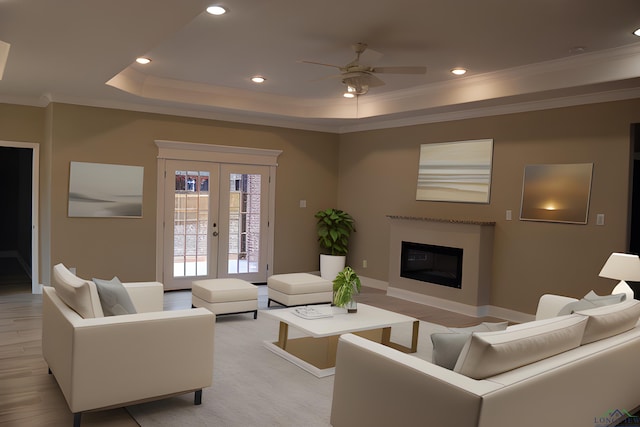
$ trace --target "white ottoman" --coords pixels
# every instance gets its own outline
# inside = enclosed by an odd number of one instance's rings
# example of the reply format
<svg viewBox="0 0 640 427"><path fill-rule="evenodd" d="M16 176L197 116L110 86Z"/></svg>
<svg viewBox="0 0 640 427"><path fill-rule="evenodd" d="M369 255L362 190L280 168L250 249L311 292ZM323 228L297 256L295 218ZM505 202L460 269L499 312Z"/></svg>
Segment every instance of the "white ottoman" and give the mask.
<svg viewBox="0 0 640 427"><path fill-rule="evenodd" d="M258 302L258 290L257 286L243 280L231 278L223 278L221 279L213 279L201 280L192 282L192 307L205 307L216 315L223 314L233 314L253 312L255 320L257 318Z"/></svg>
<svg viewBox="0 0 640 427"><path fill-rule="evenodd" d="M273 275L269 277L267 282L268 288L268 306L273 301L285 306L307 305L311 304L330 303L333 297L333 286L332 282L315 275L307 273L292 273L286 274Z"/></svg>

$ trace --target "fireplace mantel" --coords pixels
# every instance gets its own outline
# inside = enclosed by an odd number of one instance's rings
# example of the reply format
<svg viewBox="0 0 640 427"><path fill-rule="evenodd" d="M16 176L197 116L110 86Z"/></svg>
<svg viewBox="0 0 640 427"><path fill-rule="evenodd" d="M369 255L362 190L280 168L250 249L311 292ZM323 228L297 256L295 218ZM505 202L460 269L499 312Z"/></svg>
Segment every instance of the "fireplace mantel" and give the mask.
<svg viewBox="0 0 640 427"><path fill-rule="evenodd" d="M387 215L386 217L393 220L403 220L420 221L441 222L459 224L481 225L484 226L495 226L496 222L476 220L462 219L449 219L437 218L421 217L405 216L391 215Z"/></svg>
<svg viewBox="0 0 640 427"><path fill-rule="evenodd" d="M401 297L409 295L416 300L423 299L427 301L447 301L468 306L477 307L488 305L490 300L492 257L495 222L486 221L416 217L410 216L387 215L390 221L390 241L389 286L387 291L388 295ZM458 289L407 278L400 276L400 262L402 241L459 248L463 249L462 287Z"/></svg>

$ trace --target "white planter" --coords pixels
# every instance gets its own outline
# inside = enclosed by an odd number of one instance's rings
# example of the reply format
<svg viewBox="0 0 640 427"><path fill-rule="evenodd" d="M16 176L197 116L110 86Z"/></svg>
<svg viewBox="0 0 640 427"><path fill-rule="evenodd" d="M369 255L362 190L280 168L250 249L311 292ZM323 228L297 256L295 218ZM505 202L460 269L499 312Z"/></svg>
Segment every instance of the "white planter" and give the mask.
<svg viewBox="0 0 640 427"><path fill-rule="evenodd" d="M345 268L346 262L346 256L337 256L321 254L320 257L320 270L322 279L333 281L339 273Z"/></svg>

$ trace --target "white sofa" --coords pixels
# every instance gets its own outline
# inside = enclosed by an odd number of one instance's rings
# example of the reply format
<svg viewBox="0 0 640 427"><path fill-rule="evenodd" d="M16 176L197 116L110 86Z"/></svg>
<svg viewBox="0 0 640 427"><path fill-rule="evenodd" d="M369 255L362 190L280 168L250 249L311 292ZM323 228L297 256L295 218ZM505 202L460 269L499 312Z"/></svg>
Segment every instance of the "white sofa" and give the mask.
<svg viewBox="0 0 640 427"><path fill-rule="evenodd" d="M608 425L627 411L632 411L640 405L640 382L635 379L635 367L640 356L640 301L629 300L612 305L555 317L568 303L576 302L575 299L547 295L540 299L537 320L523 324L510 326L505 331L472 333L452 370L351 334L341 335L338 346L331 417L333 427L411 425L466 427L528 427L551 426L576 427Z"/></svg>
<svg viewBox="0 0 640 427"><path fill-rule="evenodd" d="M82 412L121 406L188 392L196 392L196 405L201 402L202 389L212 384L215 315L203 308L171 311L163 311L163 285L157 282L129 283L123 284L137 313L109 316L105 317L95 283L75 276L61 264L54 266L54 287L45 286L43 290L43 325L42 348L44 358L61 389L70 409L74 414L74 425L79 426Z"/></svg>

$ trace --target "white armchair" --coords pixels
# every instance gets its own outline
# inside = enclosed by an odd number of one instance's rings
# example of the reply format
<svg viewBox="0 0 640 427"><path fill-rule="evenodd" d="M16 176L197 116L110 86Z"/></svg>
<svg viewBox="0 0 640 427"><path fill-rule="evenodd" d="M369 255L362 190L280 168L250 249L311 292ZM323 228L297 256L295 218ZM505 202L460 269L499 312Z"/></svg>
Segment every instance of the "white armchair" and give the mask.
<svg viewBox="0 0 640 427"><path fill-rule="evenodd" d="M61 263L54 267L54 287L45 286L43 292L43 329L42 346L44 358L61 389L70 409L74 414L74 426L79 426L82 412L120 406L195 391L195 404L200 404L202 389L212 385L215 315L205 309L162 311L163 285L157 282L123 284L138 313L103 317L96 286L93 282L80 279L67 270Z"/></svg>

